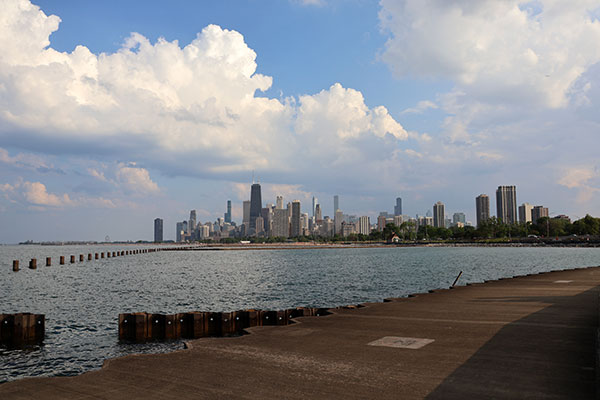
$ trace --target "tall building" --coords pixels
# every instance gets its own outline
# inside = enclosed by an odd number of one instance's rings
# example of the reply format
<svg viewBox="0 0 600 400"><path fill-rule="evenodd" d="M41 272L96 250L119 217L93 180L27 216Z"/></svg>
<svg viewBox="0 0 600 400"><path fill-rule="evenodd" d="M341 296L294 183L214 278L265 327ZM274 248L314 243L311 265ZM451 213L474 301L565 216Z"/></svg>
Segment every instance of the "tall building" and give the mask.
<svg viewBox="0 0 600 400"><path fill-rule="evenodd" d="M276 208L279 209L283 209L283 197L281 196L277 196L276 199Z"/></svg>
<svg viewBox="0 0 600 400"><path fill-rule="evenodd" d="M318 198L317 198L313 196L312 199L312 216L315 217L316 215L316 206L318 203Z"/></svg>
<svg viewBox="0 0 600 400"><path fill-rule="evenodd" d="M320 204L316 204L315 209L315 219L317 222L322 221L322 212Z"/></svg>
<svg viewBox="0 0 600 400"><path fill-rule="evenodd" d="M299 200L294 200L292 203L292 213L290 225L292 226L290 231L291 237L296 237L300 236L302 232L301 221L301 205Z"/></svg>
<svg viewBox="0 0 600 400"><path fill-rule="evenodd" d="M243 202L243 218L242 223L245 224L249 224L250 218L250 206L251 202L248 200L244 201Z"/></svg>
<svg viewBox="0 0 600 400"><path fill-rule="evenodd" d="M445 227L445 208L444 204L440 201L439 201L433 205L433 221L434 227Z"/></svg>
<svg viewBox="0 0 600 400"><path fill-rule="evenodd" d="M339 209L339 195L334 195L333 200L334 198L334 208L333 212L335 216L335 214Z"/></svg>
<svg viewBox="0 0 600 400"><path fill-rule="evenodd" d="M541 206L534 206L531 213L532 222L536 224L538 220L543 217L547 217L549 216L549 212L548 208Z"/></svg>
<svg viewBox="0 0 600 400"><path fill-rule="evenodd" d="M516 186L499 186L496 193L497 218L506 224L515 224L517 220Z"/></svg>
<svg viewBox="0 0 600 400"><path fill-rule="evenodd" d="M402 214L402 200L399 196L397 199L396 197L396 204L394 207L394 216L401 216Z"/></svg>
<svg viewBox="0 0 600 400"><path fill-rule="evenodd" d="M490 214L489 197L485 194L480 194L476 199L476 214L477 226L480 227L482 223L490 218Z"/></svg>
<svg viewBox="0 0 600 400"><path fill-rule="evenodd" d="M196 210L191 210L188 224L188 234L193 235L196 225Z"/></svg>
<svg viewBox="0 0 600 400"><path fill-rule="evenodd" d="M334 218L334 235L341 235L342 233L342 223L344 219L344 216L342 211L338 209L335 213Z"/></svg>
<svg viewBox="0 0 600 400"><path fill-rule="evenodd" d="M361 234L365 235L369 235L370 233L371 228L370 219L368 216L362 216L359 218L358 227L358 233Z"/></svg>
<svg viewBox="0 0 600 400"><path fill-rule="evenodd" d="M256 221L255 234L258 235L265 232L264 227L265 224L262 216L258 216L255 221Z"/></svg>
<svg viewBox="0 0 600 400"><path fill-rule="evenodd" d="M453 214L452 224L454 225L458 225L460 223L464 225L466 222L466 218L465 214L461 212L458 212Z"/></svg>
<svg viewBox="0 0 600 400"><path fill-rule="evenodd" d="M275 208L273 215L273 220L271 236L275 237L279 237L288 238L290 230L289 226L289 222L288 213L286 209L282 208Z"/></svg>
<svg viewBox="0 0 600 400"><path fill-rule="evenodd" d="M256 229L256 218L260 216L262 207L261 188L260 184L254 183L251 187L250 212L250 219L249 221L250 225L250 229Z"/></svg>
<svg viewBox="0 0 600 400"><path fill-rule="evenodd" d="M227 203L227 210L224 216L225 223L229 223L233 222L231 220L232 215L231 212L231 200L228 200Z"/></svg>
<svg viewBox="0 0 600 400"><path fill-rule="evenodd" d="M271 207L266 207L261 209L261 216L263 219L263 226L262 230L268 235L270 235L273 214L272 209ZM258 226L257 228L257 233L258 231Z"/></svg>
<svg viewBox="0 0 600 400"><path fill-rule="evenodd" d="M163 242L163 220L159 218L154 219L154 242L158 243Z"/></svg>
<svg viewBox="0 0 600 400"><path fill-rule="evenodd" d="M182 242L184 237L185 233L183 222L177 222L176 225L176 242Z"/></svg>
<svg viewBox="0 0 600 400"><path fill-rule="evenodd" d="M519 216L519 222L524 224L528 222L532 222L532 212L533 206L526 202L519 206L518 212Z"/></svg>

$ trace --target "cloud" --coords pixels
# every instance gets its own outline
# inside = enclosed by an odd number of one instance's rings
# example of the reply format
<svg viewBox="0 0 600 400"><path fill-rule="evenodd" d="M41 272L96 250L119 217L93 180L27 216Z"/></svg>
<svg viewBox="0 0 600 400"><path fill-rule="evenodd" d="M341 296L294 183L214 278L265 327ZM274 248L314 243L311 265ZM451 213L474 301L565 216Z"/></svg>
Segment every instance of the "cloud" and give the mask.
<svg viewBox="0 0 600 400"><path fill-rule="evenodd" d="M320 7L325 5L325 0L292 0L296 3L300 4L304 6L316 6Z"/></svg>
<svg viewBox="0 0 600 400"><path fill-rule="evenodd" d="M35 207L36 210L41 210L47 207L54 208L88 207L99 208L116 208L117 204L113 200L100 197L77 196L73 199L68 193L60 194L56 194L49 192L45 184L38 182L32 182L19 179L15 184L0 184L0 192L4 193L4 198L11 204L19 206ZM121 202L120 205L127 204Z"/></svg>
<svg viewBox="0 0 600 400"><path fill-rule="evenodd" d="M428 110L429 109L439 109L438 105L433 102L428 100L424 100L417 103L418 104L414 107L408 108L404 110L403 110L401 114L421 114Z"/></svg>
<svg viewBox="0 0 600 400"><path fill-rule="evenodd" d="M483 101L533 103L554 108L566 106L568 90L587 68L600 61L600 21L590 15L590 10L597 9L598 3L593 0L570 2L543 0L528 2L516 0L485 0L474 2L470 0L381 0L380 17L383 29L391 35L381 56L397 76L417 76L450 79Z"/></svg>
<svg viewBox="0 0 600 400"><path fill-rule="evenodd" d="M561 178L558 181L559 184L570 189L578 189L578 194L576 200L580 203L585 203L591 201L594 195L598 192L600 192L600 174L597 168L593 168L585 166L574 166L563 170Z"/></svg>
<svg viewBox="0 0 600 400"><path fill-rule="evenodd" d="M257 73L256 54L246 43L240 33L213 25L206 26L190 43L183 45L160 38L154 44L141 34L132 33L118 52L95 55L82 44L69 53L53 50L49 38L58 28L60 20L57 16L47 16L37 7L24 0L6 2L0 20L0 139L22 148L53 153L88 154L92 157L109 156L119 159L133 160L169 176L180 175L237 181L251 169L265 176L276 170L290 179L298 179L295 166L303 164L321 171L323 180L335 180L339 170L353 160L367 160L376 153L386 157L408 134L383 106L367 107L361 92L336 83L316 94L276 99L256 96L272 87L272 77ZM123 170L117 180L133 191L154 193L159 189L142 170Z"/></svg>
<svg viewBox="0 0 600 400"><path fill-rule="evenodd" d="M157 184L151 180L149 173L146 169L138 167L133 164L128 165L120 164L116 173L116 177L118 182L125 191L141 194L150 194L159 192L159 188Z"/></svg>

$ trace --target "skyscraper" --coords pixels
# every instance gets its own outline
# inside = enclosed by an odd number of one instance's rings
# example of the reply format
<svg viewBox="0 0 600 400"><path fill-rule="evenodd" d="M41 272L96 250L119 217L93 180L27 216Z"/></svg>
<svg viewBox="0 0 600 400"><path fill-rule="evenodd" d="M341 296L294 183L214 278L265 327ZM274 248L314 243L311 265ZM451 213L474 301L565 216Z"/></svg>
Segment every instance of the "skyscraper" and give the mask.
<svg viewBox="0 0 600 400"><path fill-rule="evenodd" d="M334 198L334 208L333 212L335 216L335 214L339 208L339 195L334 195L333 200Z"/></svg>
<svg viewBox="0 0 600 400"><path fill-rule="evenodd" d="M457 223L461 223L464 225L466 222L466 217L464 213L460 212L457 212L453 214L453 218L452 223L455 225L459 224Z"/></svg>
<svg viewBox="0 0 600 400"><path fill-rule="evenodd" d="M163 220L159 218L154 219L154 242L159 243L163 241Z"/></svg>
<svg viewBox="0 0 600 400"><path fill-rule="evenodd" d="M445 227L445 208L444 204L440 201L439 201L433 205L433 221L434 227Z"/></svg>
<svg viewBox="0 0 600 400"><path fill-rule="evenodd" d="M270 236L287 238L289 235L289 221L287 209L281 208L274 209L273 218L273 228Z"/></svg>
<svg viewBox="0 0 600 400"><path fill-rule="evenodd" d="M283 209L283 196L277 196L276 199L276 208L279 209Z"/></svg>
<svg viewBox="0 0 600 400"><path fill-rule="evenodd" d="M320 204L316 204L315 209L315 220L318 222L322 221L322 212Z"/></svg>
<svg viewBox="0 0 600 400"><path fill-rule="evenodd" d="M482 223L490 218L489 197L485 194L480 194L476 199L476 214L477 226L480 227Z"/></svg>
<svg viewBox="0 0 600 400"><path fill-rule="evenodd" d="M226 223L230 223L232 222L231 219L232 215L231 214L231 200L228 200L227 203L227 210L224 216L224 219Z"/></svg>
<svg viewBox="0 0 600 400"><path fill-rule="evenodd" d="M335 211L334 218L334 235L342 235L342 223L344 219L343 212L339 209Z"/></svg>
<svg viewBox="0 0 600 400"><path fill-rule="evenodd" d="M244 201L243 202L243 218L242 223L247 224L249 224L250 218L250 206L251 202L248 200Z"/></svg>
<svg viewBox="0 0 600 400"><path fill-rule="evenodd" d="M543 217L547 217L549 216L549 212L548 208L541 206L534 206L531 212L531 216L532 220L533 223L537 223L538 220Z"/></svg>
<svg viewBox="0 0 600 400"><path fill-rule="evenodd" d="M370 234L371 226L370 222L370 218L367 216L361 216L359 219L358 228L358 232L359 234L368 235Z"/></svg>
<svg viewBox="0 0 600 400"><path fill-rule="evenodd" d="M318 200L317 198L313 196L312 199L312 216L315 217L316 215L316 205L318 204Z"/></svg>
<svg viewBox="0 0 600 400"><path fill-rule="evenodd" d="M300 222L301 214L301 205L299 200L294 200L292 203L291 229L291 237L297 237L301 235L301 220Z"/></svg>
<svg viewBox="0 0 600 400"><path fill-rule="evenodd" d="M184 222L177 222L176 225L176 242L181 242L183 239L183 237L185 234L183 223Z"/></svg>
<svg viewBox="0 0 600 400"><path fill-rule="evenodd" d="M188 233L192 236L196 227L196 210L191 210L190 213L189 221L188 226Z"/></svg>
<svg viewBox="0 0 600 400"><path fill-rule="evenodd" d="M515 224L517 221L516 190L516 186L499 186L496 193L497 218L506 224Z"/></svg>
<svg viewBox="0 0 600 400"><path fill-rule="evenodd" d="M256 218L260 216L262 207L261 188L260 184L254 183L251 187L250 212L250 216L249 225L250 229L256 229Z"/></svg>
<svg viewBox="0 0 600 400"><path fill-rule="evenodd" d="M528 222L532 222L532 212L533 206L526 202L519 206L518 212L519 216L519 222L524 224Z"/></svg>
<svg viewBox="0 0 600 400"><path fill-rule="evenodd" d="M402 199L399 197L397 197L396 200L396 204L394 208L394 216L398 216L402 215Z"/></svg>

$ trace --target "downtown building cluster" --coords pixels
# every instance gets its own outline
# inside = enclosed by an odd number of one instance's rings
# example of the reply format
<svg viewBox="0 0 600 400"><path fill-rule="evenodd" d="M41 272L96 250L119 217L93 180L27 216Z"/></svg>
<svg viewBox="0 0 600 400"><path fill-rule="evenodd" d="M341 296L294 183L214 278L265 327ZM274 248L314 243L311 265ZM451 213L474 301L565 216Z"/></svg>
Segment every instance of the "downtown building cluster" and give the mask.
<svg viewBox="0 0 600 400"><path fill-rule="evenodd" d="M258 237L295 238L303 236L339 237L347 237L351 235L368 235L375 230L383 232L386 226L391 224L397 227L407 226L416 230L429 227L443 228L472 226L464 212L454 212L451 218L446 215L444 202L438 201L424 216L418 215L412 217L402 214L402 199L397 197L393 213L381 212L373 225L369 216L360 216L344 214L340 207L340 199L338 195L333 196L333 216L323 216L322 207L317 198L313 196L310 213L302 212L301 202L297 200L285 203L283 196L276 196L275 203L268 203L263 206L261 187L260 183L253 183L251 186L250 199L242 202L242 223L237 225L232 219L232 202L228 199L225 214L213 222L200 223L197 219L196 209L190 211L189 219L176 223L176 242L183 242L237 238ZM498 221L507 224L535 222L540 218L549 216L548 208L541 206L532 206L528 202L517 207L516 186L499 186L496 192L496 217ZM477 226L490 219L490 201L486 193L476 197L476 210ZM154 222L154 239L158 242L163 241L163 221L158 217Z"/></svg>
<svg viewBox="0 0 600 400"><path fill-rule="evenodd" d="M516 186L499 186L496 191L496 217L499 222L510 225L519 223L523 224L530 223L536 223L540 218L549 217L549 212L548 208L541 205L534 206L527 202L523 203L517 207L517 203ZM489 198L486 194L482 194L476 197L476 212L477 226L481 226L486 221L490 219L490 203ZM564 215L560 215L556 218L569 218Z"/></svg>

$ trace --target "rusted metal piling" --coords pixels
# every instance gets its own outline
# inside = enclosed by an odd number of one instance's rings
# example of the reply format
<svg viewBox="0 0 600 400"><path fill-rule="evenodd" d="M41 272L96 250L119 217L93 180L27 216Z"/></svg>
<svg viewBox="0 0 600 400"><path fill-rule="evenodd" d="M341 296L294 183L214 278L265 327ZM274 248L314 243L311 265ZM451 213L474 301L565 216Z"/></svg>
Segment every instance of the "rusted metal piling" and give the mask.
<svg viewBox="0 0 600 400"><path fill-rule="evenodd" d="M103 252L100 253L100 258L103 259L105 258L105 253Z"/></svg>
<svg viewBox="0 0 600 400"><path fill-rule="evenodd" d="M0 342L4 344L13 345L20 345L34 343L38 343L43 341L45 333L45 316L42 314L20 313L16 314L0 314Z"/></svg>
<svg viewBox="0 0 600 400"><path fill-rule="evenodd" d="M64 256L60 256L60 260L59 261L60 265L64 265L65 263L65 258Z"/></svg>
<svg viewBox="0 0 600 400"><path fill-rule="evenodd" d="M140 342L170 340L183 338L190 339L205 337L233 336L243 334L244 329L256 326L281 325L288 325L292 318L307 316L317 316L330 314L326 309L318 308L298 308L292 309L275 311L254 309L230 312L191 312L166 315L162 314L142 313L119 314L119 339L123 341Z"/></svg>
<svg viewBox="0 0 600 400"><path fill-rule="evenodd" d="M87 257L88 261L90 261L92 260L92 254L90 253L88 253L88 259Z"/></svg>
<svg viewBox="0 0 600 400"><path fill-rule="evenodd" d="M84 255L82 254L80 254L79 259L80 262L84 262Z"/></svg>
<svg viewBox="0 0 600 400"><path fill-rule="evenodd" d="M97 261L99 258L99 253L95 253L94 257Z"/></svg>
<svg viewBox="0 0 600 400"><path fill-rule="evenodd" d="M51 257L46 257L46 266L49 267L51 266Z"/></svg>
<svg viewBox="0 0 600 400"><path fill-rule="evenodd" d="M13 260L13 271L15 272L19 271L19 260Z"/></svg>
<svg viewBox="0 0 600 400"><path fill-rule="evenodd" d="M30 260L29 264L29 268L32 269L36 269L37 267L37 259L34 258Z"/></svg>
<svg viewBox="0 0 600 400"><path fill-rule="evenodd" d="M75 263L75 257L76 256L72 255L70 257L70 262L71 264Z"/></svg>

